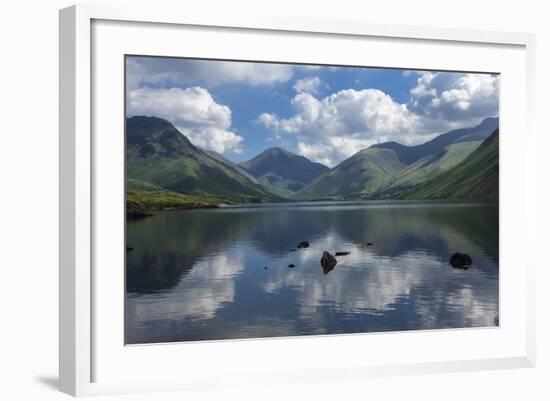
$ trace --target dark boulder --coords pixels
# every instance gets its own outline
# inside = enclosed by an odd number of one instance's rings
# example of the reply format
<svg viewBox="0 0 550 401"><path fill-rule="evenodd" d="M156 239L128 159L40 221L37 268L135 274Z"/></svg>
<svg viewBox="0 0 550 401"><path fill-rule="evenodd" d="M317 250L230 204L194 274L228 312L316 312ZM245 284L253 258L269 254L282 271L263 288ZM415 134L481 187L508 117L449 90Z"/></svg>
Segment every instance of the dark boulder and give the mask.
<svg viewBox="0 0 550 401"><path fill-rule="evenodd" d="M308 248L310 245L311 244L307 241L304 241L300 242L297 246L297 248Z"/></svg>
<svg viewBox="0 0 550 401"><path fill-rule="evenodd" d="M449 262L453 267L458 268L468 268L473 262L472 258L468 254L462 253L454 253L451 257Z"/></svg>
<svg viewBox="0 0 550 401"><path fill-rule="evenodd" d="M337 261L333 255L326 251L324 251L320 262L323 269L323 271L325 275L329 273L329 272L333 270L337 263Z"/></svg>
<svg viewBox="0 0 550 401"><path fill-rule="evenodd" d="M339 251L335 253L335 256L343 256L351 254L349 253L351 252L343 251Z"/></svg>

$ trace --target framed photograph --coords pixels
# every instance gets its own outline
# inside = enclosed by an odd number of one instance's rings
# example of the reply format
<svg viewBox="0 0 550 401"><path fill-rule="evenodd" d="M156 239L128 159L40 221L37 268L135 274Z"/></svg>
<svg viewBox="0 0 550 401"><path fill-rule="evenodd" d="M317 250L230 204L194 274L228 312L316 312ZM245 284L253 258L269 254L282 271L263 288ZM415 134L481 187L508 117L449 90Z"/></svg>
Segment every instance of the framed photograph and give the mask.
<svg viewBox="0 0 550 401"><path fill-rule="evenodd" d="M74 6L60 11L60 390L74 395L203 388L250 383L306 381L420 373L533 366L535 360L532 240L534 221L534 133L531 129L534 79L534 36L526 34L375 25L366 23L260 18L236 20L139 8L115 9L102 6Z"/></svg>

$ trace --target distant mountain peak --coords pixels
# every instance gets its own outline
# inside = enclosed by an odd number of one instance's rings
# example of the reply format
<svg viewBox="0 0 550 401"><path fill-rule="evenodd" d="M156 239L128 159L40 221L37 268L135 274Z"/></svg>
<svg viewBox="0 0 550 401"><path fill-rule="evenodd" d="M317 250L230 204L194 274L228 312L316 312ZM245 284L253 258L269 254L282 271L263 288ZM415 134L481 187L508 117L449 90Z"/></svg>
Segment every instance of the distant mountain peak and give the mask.
<svg viewBox="0 0 550 401"><path fill-rule="evenodd" d="M326 171L328 171L328 167L311 161L304 156L298 155L280 147L273 147L265 150L261 153L253 158L240 164L245 170L255 177L267 188L271 191L286 196L297 191Z"/></svg>
<svg viewBox="0 0 550 401"><path fill-rule="evenodd" d="M181 133L175 126L168 121L158 117L142 116L134 116L126 119L126 130L127 156L131 158L140 157L173 157L187 156L192 152L196 151L195 147L186 136Z"/></svg>
<svg viewBox="0 0 550 401"><path fill-rule="evenodd" d="M141 129L169 129L171 128L176 129L173 124L166 120L161 118L152 116L137 115L135 116L131 116L126 119L127 124L127 128L132 129L138 127Z"/></svg>
<svg viewBox="0 0 550 401"><path fill-rule="evenodd" d="M482 121L479 125L480 126L490 124L498 123L499 122L499 118L498 116L496 117L488 117L483 120Z"/></svg>
<svg viewBox="0 0 550 401"><path fill-rule="evenodd" d="M263 151L261 154L270 155L283 155L291 157L294 156L300 156L280 147L272 147Z"/></svg>
<svg viewBox="0 0 550 401"><path fill-rule="evenodd" d="M370 148L384 148L393 149L402 147L406 147L406 145L404 145L398 142L394 141L390 141L386 142L383 142L371 145Z"/></svg>

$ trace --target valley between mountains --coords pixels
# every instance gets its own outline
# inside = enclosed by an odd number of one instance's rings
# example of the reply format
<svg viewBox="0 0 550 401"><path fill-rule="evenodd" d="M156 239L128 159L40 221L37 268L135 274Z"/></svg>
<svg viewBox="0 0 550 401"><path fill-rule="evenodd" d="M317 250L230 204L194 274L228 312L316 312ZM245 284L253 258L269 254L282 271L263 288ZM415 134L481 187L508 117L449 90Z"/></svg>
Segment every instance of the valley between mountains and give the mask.
<svg viewBox="0 0 550 401"><path fill-rule="evenodd" d="M332 168L280 148L269 148L250 160L237 164L214 152L201 149L193 144L168 121L157 117L135 116L126 119L126 176L127 216L132 217L147 215L150 210L213 207L230 204L271 202L408 199L451 199L498 201L498 136L499 118L487 118L475 127L453 130L418 146L407 146L394 142L380 143L362 150Z"/></svg>

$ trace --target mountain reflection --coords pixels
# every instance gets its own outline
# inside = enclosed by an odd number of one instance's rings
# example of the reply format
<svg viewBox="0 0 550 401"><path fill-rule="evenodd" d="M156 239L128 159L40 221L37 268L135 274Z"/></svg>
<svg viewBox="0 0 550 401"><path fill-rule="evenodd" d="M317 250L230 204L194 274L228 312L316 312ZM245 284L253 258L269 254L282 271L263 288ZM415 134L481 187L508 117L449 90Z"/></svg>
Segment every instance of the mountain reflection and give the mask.
<svg viewBox="0 0 550 401"><path fill-rule="evenodd" d="M371 202L346 206L330 205L305 207L295 205L166 212L150 218L128 224L127 243L135 250L128 253L127 267L126 337L127 343L137 343L291 335L459 327L490 326L498 323L498 209L493 205ZM475 264L468 270L454 269L448 264L449 256L456 251L464 251L472 256ZM325 276L319 262L324 250L331 252L348 251L349 255L337 257L338 263L331 273ZM310 242L310 248L290 252L302 239Z"/></svg>

